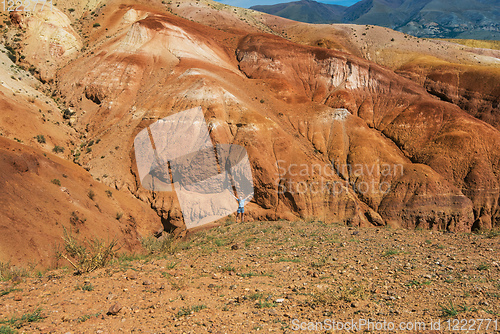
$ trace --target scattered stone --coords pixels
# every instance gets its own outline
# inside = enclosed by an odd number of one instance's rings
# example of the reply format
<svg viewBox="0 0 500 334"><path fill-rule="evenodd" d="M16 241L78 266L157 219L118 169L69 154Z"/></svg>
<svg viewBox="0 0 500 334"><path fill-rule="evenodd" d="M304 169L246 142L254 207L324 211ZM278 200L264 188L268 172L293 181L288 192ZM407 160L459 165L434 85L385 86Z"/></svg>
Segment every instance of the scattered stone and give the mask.
<svg viewBox="0 0 500 334"><path fill-rule="evenodd" d="M238 250L239 249L239 245L237 244L233 244L231 247L232 250Z"/></svg>
<svg viewBox="0 0 500 334"><path fill-rule="evenodd" d="M115 304L111 306L107 313L109 315L115 315L119 313L122 308L122 307L119 303L115 303Z"/></svg>
<svg viewBox="0 0 500 334"><path fill-rule="evenodd" d="M275 302L278 303L282 303L286 300L283 298L279 298L278 300L277 298Z"/></svg>
<svg viewBox="0 0 500 334"><path fill-rule="evenodd" d="M144 280L142 284L145 286L148 286L154 284L152 282L148 280Z"/></svg>

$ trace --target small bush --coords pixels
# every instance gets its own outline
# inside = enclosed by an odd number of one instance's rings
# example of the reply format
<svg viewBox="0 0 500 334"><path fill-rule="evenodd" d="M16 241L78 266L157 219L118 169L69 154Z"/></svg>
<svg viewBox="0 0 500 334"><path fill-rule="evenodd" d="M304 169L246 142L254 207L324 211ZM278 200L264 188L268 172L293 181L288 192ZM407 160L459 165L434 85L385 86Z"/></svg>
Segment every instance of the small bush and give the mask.
<svg viewBox="0 0 500 334"><path fill-rule="evenodd" d="M7 55L11 61L15 63L17 59L15 52L13 53L9 51L7 54Z"/></svg>
<svg viewBox="0 0 500 334"><path fill-rule="evenodd" d="M89 199L94 200L95 196L95 192L94 194L93 190L89 190L87 194L87 197L88 195Z"/></svg>
<svg viewBox="0 0 500 334"><path fill-rule="evenodd" d="M51 182L52 183L58 186L61 186L61 183L59 179L52 179Z"/></svg>
<svg viewBox="0 0 500 334"><path fill-rule="evenodd" d="M63 119L70 119L75 113L76 112L72 112L68 109L64 109L63 112Z"/></svg>
<svg viewBox="0 0 500 334"><path fill-rule="evenodd" d="M63 238L64 244L64 250L57 253L57 257L66 259L74 268L77 275L94 271L95 270L106 266L110 260L114 258L119 248L116 240L114 238L111 242L106 243L96 238L90 241L81 242L74 238L64 227L64 234Z"/></svg>
<svg viewBox="0 0 500 334"><path fill-rule="evenodd" d="M44 135L38 135L35 137L38 142L39 143L44 144L46 143L46 139L45 139Z"/></svg>
<svg viewBox="0 0 500 334"><path fill-rule="evenodd" d="M105 192L108 197L111 198L113 194L111 190L106 190Z"/></svg>
<svg viewBox="0 0 500 334"><path fill-rule="evenodd" d="M94 23L93 26L94 28L99 27L100 27L100 24L98 23Z"/></svg>
<svg viewBox="0 0 500 334"><path fill-rule="evenodd" d="M71 224L76 226L77 224L81 224L85 223L86 219L81 219L75 211L74 210L71 214L70 218L70 222Z"/></svg>
<svg viewBox="0 0 500 334"><path fill-rule="evenodd" d="M55 145L52 151L55 153L63 153L65 149L66 148L56 145Z"/></svg>
<svg viewBox="0 0 500 334"><path fill-rule="evenodd" d="M75 11L75 9L74 8L70 8L67 10L71 13Z"/></svg>
<svg viewBox="0 0 500 334"><path fill-rule="evenodd" d="M117 219L115 220L120 220L122 218L123 214L124 213L117 212L115 218Z"/></svg>

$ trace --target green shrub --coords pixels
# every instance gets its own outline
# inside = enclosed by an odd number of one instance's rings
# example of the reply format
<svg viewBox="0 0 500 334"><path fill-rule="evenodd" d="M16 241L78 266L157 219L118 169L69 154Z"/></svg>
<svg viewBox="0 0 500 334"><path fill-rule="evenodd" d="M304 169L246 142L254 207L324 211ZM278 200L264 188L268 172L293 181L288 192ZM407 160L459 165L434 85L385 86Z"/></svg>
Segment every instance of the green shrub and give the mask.
<svg viewBox="0 0 500 334"><path fill-rule="evenodd" d="M39 143L44 144L46 143L46 139L45 139L44 135L38 135L35 137L38 142Z"/></svg>
<svg viewBox="0 0 500 334"><path fill-rule="evenodd" d="M55 145L52 151L55 153L63 153L65 149L66 148L56 145Z"/></svg>

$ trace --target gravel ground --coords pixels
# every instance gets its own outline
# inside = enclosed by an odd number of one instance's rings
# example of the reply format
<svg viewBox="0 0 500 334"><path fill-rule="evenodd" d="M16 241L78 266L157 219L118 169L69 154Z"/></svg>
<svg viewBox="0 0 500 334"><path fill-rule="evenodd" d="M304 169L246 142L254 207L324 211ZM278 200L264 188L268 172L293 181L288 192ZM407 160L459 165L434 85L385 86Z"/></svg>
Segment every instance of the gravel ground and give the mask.
<svg viewBox="0 0 500 334"><path fill-rule="evenodd" d="M231 223L198 233L186 240L149 242L146 247L153 249L163 246L164 251L146 255L122 255L107 266L91 273L75 276L70 268L54 270L24 277L20 275L0 283L0 333L10 333L8 328L28 333L109 333L124 332L161 333L221 333L272 332L293 333L297 330L326 332L335 321L335 328L355 326L351 332L388 332L392 329L406 328L408 333L453 332L453 328L462 333L500 332L500 288L498 234L494 231L482 234L460 233L444 233L436 231L381 228L358 228L312 221Z"/></svg>

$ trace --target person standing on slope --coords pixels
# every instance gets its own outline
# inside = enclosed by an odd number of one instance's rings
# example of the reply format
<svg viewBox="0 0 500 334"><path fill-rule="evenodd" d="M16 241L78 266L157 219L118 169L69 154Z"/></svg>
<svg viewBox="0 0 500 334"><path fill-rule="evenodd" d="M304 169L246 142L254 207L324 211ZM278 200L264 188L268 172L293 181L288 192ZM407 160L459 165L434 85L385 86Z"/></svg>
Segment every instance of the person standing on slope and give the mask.
<svg viewBox="0 0 500 334"><path fill-rule="evenodd" d="M253 194L253 192L248 195L247 197L243 198L239 198L234 195L232 191L231 194L237 201L238 202L238 206L236 218L236 223L239 215L241 218L241 223L243 223L244 219L244 207L245 203Z"/></svg>

